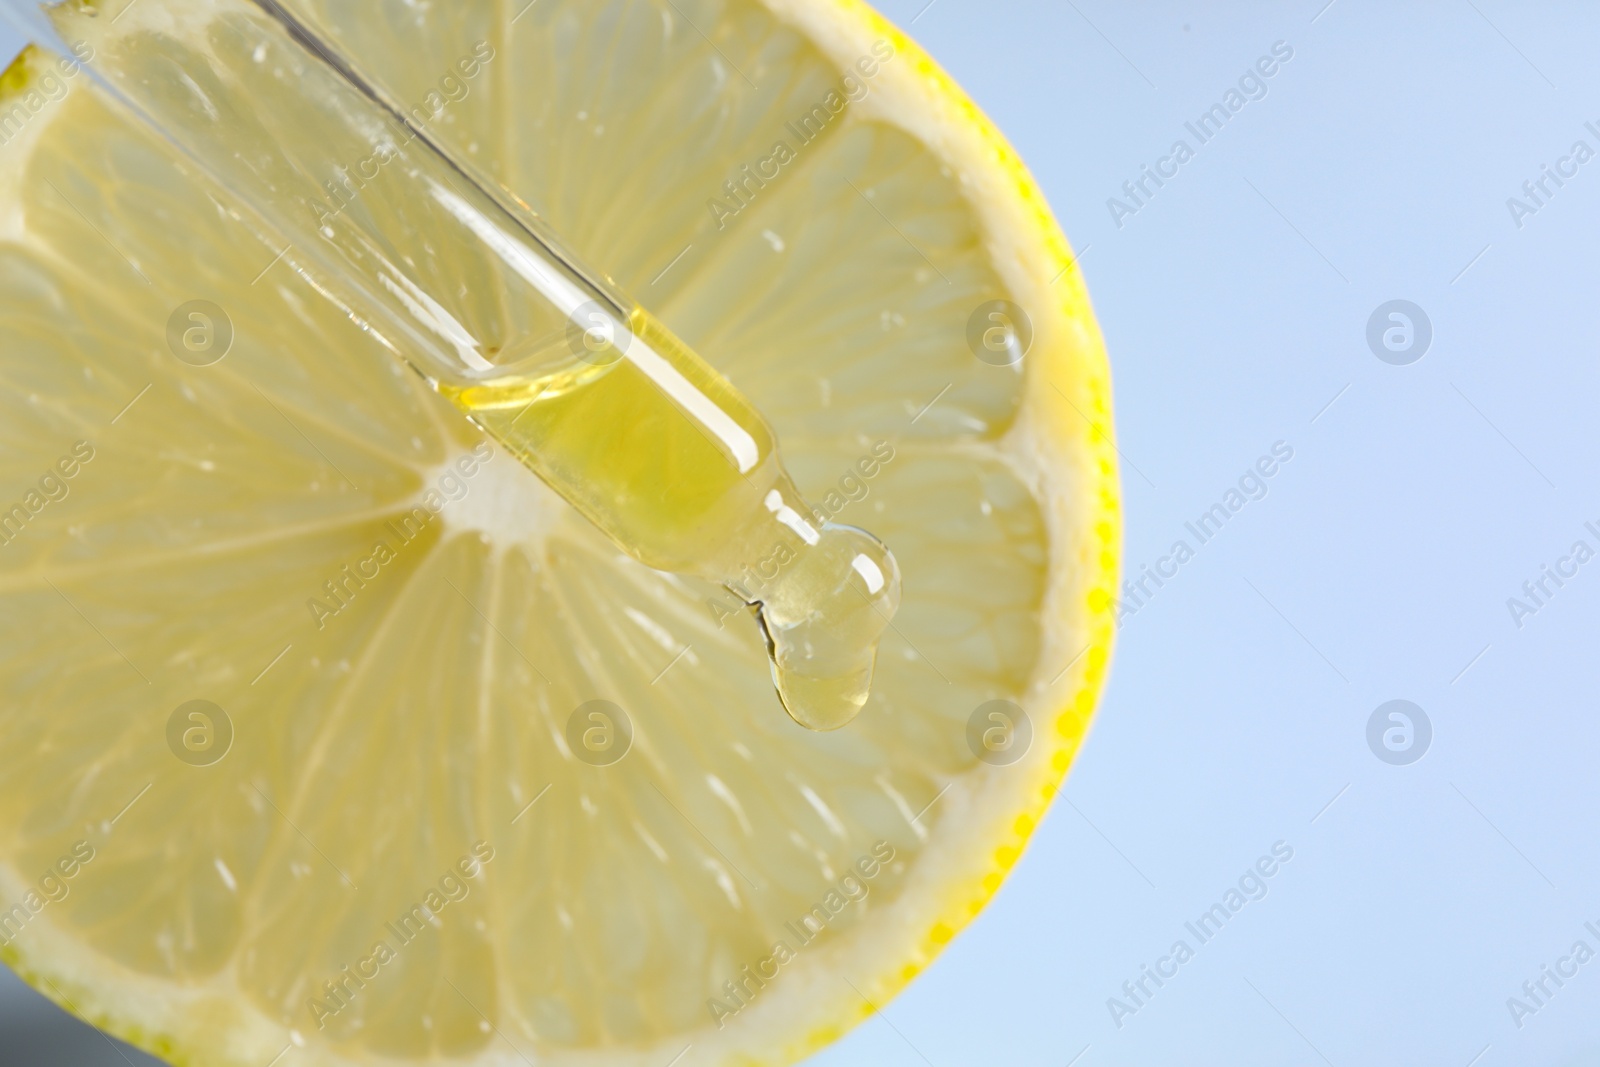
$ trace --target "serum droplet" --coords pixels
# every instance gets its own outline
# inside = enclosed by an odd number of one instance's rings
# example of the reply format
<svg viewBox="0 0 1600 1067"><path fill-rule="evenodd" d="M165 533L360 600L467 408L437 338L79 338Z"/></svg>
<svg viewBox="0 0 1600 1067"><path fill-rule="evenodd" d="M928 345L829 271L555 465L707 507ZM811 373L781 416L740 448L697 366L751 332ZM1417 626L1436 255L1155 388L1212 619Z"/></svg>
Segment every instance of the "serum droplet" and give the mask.
<svg viewBox="0 0 1600 1067"><path fill-rule="evenodd" d="M848 724L860 712L870 692L878 645L900 602L900 574L892 553L872 535L855 527L824 523L819 540L802 550L783 581L774 585L757 609L767 640L773 680L784 708L798 724L814 730L833 730Z"/></svg>

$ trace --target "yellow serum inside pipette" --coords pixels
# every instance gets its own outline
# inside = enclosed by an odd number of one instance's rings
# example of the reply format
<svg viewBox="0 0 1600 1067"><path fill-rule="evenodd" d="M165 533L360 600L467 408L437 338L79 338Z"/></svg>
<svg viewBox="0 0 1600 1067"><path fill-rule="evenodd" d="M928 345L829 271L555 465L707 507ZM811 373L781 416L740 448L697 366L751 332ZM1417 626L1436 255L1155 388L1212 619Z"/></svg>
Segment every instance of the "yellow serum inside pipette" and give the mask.
<svg viewBox="0 0 1600 1067"><path fill-rule="evenodd" d="M649 314L635 307L625 320L596 315L596 328L551 343L571 348L571 357L540 361L541 372L492 378L466 386L440 384L440 391L612 538L624 551L650 567L719 581L754 609L769 653L773 680L784 707L798 723L815 730L835 729L852 720L868 698L878 644L900 601L900 574L889 548L864 530L824 521L806 504L783 467L773 431L745 397Z"/></svg>

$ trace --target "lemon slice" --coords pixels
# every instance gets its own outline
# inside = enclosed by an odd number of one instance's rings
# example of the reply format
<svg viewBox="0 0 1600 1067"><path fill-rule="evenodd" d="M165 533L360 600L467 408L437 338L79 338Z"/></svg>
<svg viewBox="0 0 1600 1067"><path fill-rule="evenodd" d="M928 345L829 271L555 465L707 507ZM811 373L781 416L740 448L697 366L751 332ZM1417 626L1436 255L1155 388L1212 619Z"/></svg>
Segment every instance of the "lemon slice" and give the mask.
<svg viewBox="0 0 1600 1067"><path fill-rule="evenodd" d="M999 134L917 46L857 2L467 2L446 5L308 6L303 10L484 174L503 183L737 383L775 425L798 486L836 520L867 526L894 547L906 590L864 714L837 734L807 733L778 708L755 624L717 588L636 565L409 373L286 250L250 233L220 196L69 65L30 50L0 79L0 383L0 722L0 954L48 996L132 1043L184 1065L792 1063L870 1015L933 959L999 887L1052 798L1087 728L1109 656L1120 531L1107 364L1080 276L1037 188ZM250 124L261 63L216 22L167 19L149 4L76 11L87 49L122 48ZM294 154L293 132L273 146L241 134L240 151Z"/></svg>

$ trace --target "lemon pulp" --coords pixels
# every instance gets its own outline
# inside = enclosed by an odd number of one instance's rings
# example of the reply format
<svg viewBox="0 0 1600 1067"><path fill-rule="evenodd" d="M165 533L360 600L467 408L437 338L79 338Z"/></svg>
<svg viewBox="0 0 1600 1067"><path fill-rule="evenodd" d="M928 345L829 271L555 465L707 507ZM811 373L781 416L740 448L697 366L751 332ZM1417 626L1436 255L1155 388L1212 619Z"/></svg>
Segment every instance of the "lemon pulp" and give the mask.
<svg viewBox="0 0 1600 1067"><path fill-rule="evenodd" d="M650 567L719 581L755 612L765 638L775 687L788 714L808 729L831 730L847 724L867 701L878 644L900 602L900 571L889 549L864 530L831 522L806 504L782 464L772 430L751 403L648 313L635 307L624 325L601 311L571 346L575 355L565 360L533 357L537 366L558 368L531 375L508 374L464 387L440 382L439 390L634 557Z"/></svg>
<svg viewBox="0 0 1600 1067"><path fill-rule="evenodd" d="M81 437L96 457L0 554L6 752L0 755L0 902L15 902L81 837L99 857L0 954L51 997L175 1063L336 1067L378 1063L643 1067L791 1063L867 1018L940 954L1013 870L1083 738L1108 661L1120 529L1106 362L1071 254L1014 153L927 57L861 5L797 0L541 0L534 7L465 0L456 5L311 6L410 103L429 100L442 73L487 39L496 55L439 120L452 151L474 157L733 380L773 424L794 482L835 520L865 524L892 544L907 580L866 709L848 731L796 730L772 714L769 666L740 613L719 627L705 606L716 585L644 567L502 451L474 477L451 473L482 435L294 269L300 250L255 240L89 82L42 60L0 88L5 110L70 85L0 151L0 316L6 328L0 482L11 505ZM279 129L250 104L297 74L208 17L172 24L122 0L82 28L98 54L138 47L163 78L178 63L223 114L238 146L324 153L322 125ZM305 999L354 962L481 836L497 851L470 893L319 1031ZM826 96L849 71L872 86L722 230L703 199ZM304 601L428 498L444 510L356 599L318 630ZM161 333L174 307L214 299L234 320L235 346L219 364L195 368L173 357ZM210 768L176 760L162 733L171 711L197 696L217 701L238 728L232 748ZM976 307L1002 298L1026 309L1036 329L1025 361L1007 368L976 359L963 334ZM590 698L610 699L634 718L632 749L616 764L592 766L565 729ZM997 767L967 733L975 707L1009 698L1033 720L1032 745ZM397 226L398 252L461 274L450 250ZM743 1006L724 984L770 973L779 939L800 951ZM831 899L844 909L803 949L787 926ZM479 324L511 317L473 277ZM894 51L874 77L856 61L884 40Z"/></svg>

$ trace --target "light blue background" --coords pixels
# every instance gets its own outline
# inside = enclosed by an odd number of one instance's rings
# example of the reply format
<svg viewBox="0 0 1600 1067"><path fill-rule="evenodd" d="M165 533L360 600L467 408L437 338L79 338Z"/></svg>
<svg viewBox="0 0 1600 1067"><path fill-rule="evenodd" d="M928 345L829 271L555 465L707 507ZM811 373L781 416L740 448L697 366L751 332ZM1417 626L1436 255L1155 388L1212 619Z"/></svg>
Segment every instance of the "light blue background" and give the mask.
<svg viewBox="0 0 1600 1067"><path fill-rule="evenodd" d="M1156 559L1277 440L1291 444L1295 458L1122 629L1113 677L1092 736L1054 810L996 901L903 996L813 1063L817 1067L1208 1065L1552 1065L1600 1064L1600 960L1591 962L1518 1030L1505 1004L1520 988L1600 922L1596 699L1600 561L1589 564L1519 631L1505 601L1571 546L1600 515L1596 476L1600 159L1590 163L1519 229L1505 206L1521 186L1600 124L1600 11L1574 3L1523 4L1510 0L1248 4L895 0L883 3L967 89L1027 159L1082 258L1115 369L1130 571ZM1278 840L1295 849L1263 900L1251 903L1118 1030L1106 1003L1184 931ZM1277 40L1295 55L1215 138L1119 230L1105 201L1161 155ZM107 1044L8 979L0 995L0 1064L122 1064ZM1410 367L1380 363L1364 341L1368 315L1394 297L1416 301L1433 321L1432 348ZM1433 722L1432 748L1410 767L1380 763L1365 742L1368 715L1393 697L1416 701Z"/></svg>

